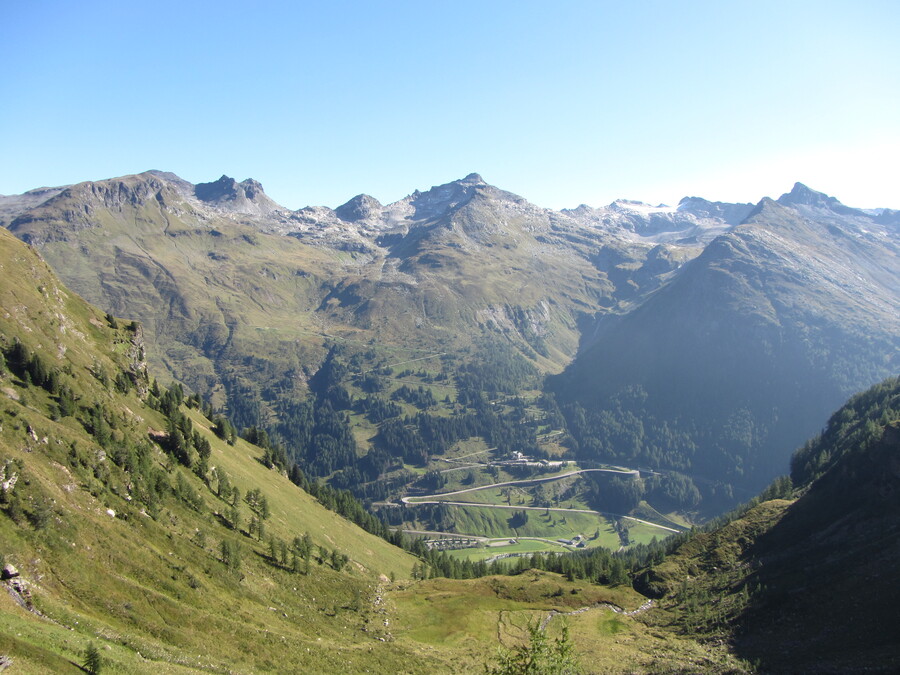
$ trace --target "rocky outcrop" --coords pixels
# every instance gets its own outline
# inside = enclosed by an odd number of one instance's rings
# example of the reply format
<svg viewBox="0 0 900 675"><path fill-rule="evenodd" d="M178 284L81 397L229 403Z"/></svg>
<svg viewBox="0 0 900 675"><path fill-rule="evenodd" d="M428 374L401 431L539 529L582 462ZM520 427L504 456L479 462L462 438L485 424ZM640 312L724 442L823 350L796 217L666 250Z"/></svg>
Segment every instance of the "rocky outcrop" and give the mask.
<svg viewBox="0 0 900 675"><path fill-rule="evenodd" d="M194 195L200 200L208 205L231 212L260 216L268 215L277 212L285 212L284 208L280 206L266 195L261 184L257 181L249 178L239 183L233 178L223 175L217 181L197 184L194 189Z"/></svg>
<svg viewBox="0 0 900 675"><path fill-rule="evenodd" d="M368 195L360 194L334 210L335 215L342 220L349 222L355 222L380 217L383 206L378 200Z"/></svg>

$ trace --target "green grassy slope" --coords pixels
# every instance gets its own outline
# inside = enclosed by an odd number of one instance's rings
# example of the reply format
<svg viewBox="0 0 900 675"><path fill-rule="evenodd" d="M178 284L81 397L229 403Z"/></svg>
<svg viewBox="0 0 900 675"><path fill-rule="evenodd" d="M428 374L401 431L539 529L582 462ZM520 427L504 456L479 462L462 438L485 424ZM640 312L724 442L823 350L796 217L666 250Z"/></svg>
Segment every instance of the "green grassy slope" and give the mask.
<svg viewBox="0 0 900 675"><path fill-rule="evenodd" d="M78 661L87 641L96 641L121 672L172 672L231 669L237 672L316 669L333 672L356 662L387 673L401 656L395 646L375 640L365 630L375 588L389 576L406 577L416 559L325 509L285 478L256 461L261 451L240 441L232 448L203 428L210 423L195 411L189 411L195 430L211 442L210 464L225 469L242 494L257 488L268 498L267 537L260 542L246 534L251 510L241 501L243 528L232 530L223 518L230 506L147 438L150 431L166 429L166 420L137 394L147 384L131 327L114 327L108 318L62 287L39 257L6 232L0 232L0 259L2 266L0 337L7 356L17 340L49 367L76 401L73 414L61 414L62 397L32 383L32 376L4 366L0 380L0 461L5 485L0 503L0 555L21 572L22 593L4 595L0 652L9 654L24 672L66 671L62 664ZM308 532L314 545L309 573L295 573L271 561L268 535L287 541ZM332 569L328 555L320 564L318 546L346 553L350 563L340 571ZM241 565L230 567L223 562L222 541L241 547ZM121 373L133 373L138 386L123 394L114 383ZM105 434L92 427L92 410L104 412Z"/></svg>
<svg viewBox="0 0 900 675"><path fill-rule="evenodd" d="M455 660L447 665L459 672L480 672L486 656L495 655L498 644L507 649L522 643L529 622L541 622L551 638L558 636L564 624L570 628L580 667L584 673L743 672L741 664L722 650L706 647L670 632L647 628L639 619L644 598L629 588L605 588L582 583L569 583L560 575L530 571L514 577L491 577L469 580L434 579L399 590L391 595L394 634L398 643L413 642L440 651L449 650Z"/></svg>

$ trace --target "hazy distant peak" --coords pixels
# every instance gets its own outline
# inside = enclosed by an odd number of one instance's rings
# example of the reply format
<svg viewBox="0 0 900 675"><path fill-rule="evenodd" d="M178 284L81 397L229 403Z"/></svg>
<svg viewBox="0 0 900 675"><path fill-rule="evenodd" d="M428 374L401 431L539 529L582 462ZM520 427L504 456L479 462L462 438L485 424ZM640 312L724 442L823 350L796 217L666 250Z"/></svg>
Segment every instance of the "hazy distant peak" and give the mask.
<svg viewBox="0 0 900 675"><path fill-rule="evenodd" d="M835 205L840 205L840 202L836 199L823 193L813 190L800 182L796 182L791 192L783 194L777 201L782 204L793 205L801 205L831 207Z"/></svg>
<svg viewBox="0 0 900 675"><path fill-rule="evenodd" d="M879 213L874 217L875 222L884 225L889 225L900 226L900 210L886 209L880 209Z"/></svg>
<svg viewBox="0 0 900 675"><path fill-rule="evenodd" d="M738 203L714 202L698 197L684 197L677 206L677 211L684 213L690 213L700 217L721 219L730 225L736 225L743 221L754 209L754 205L749 203Z"/></svg>
<svg viewBox="0 0 900 675"><path fill-rule="evenodd" d="M706 207L712 203L710 201L700 197L690 196L686 196L679 201L676 208L680 211L691 211L696 208L702 208Z"/></svg>
<svg viewBox="0 0 900 675"><path fill-rule="evenodd" d="M622 199L617 199L609 205L609 208L616 210L625 210L634 211L646 214L654 213L671 212L675 211L676 209L665 204L652 205L638 200Z"/></svg>
<svg viewBox="0 0 900 675"><path fill-rule="evenodd" d="M571 209L561 209L561 213L575 217L584 216L588 216L597 210L583 202L576 207Z"/></svg>
<svg viewBox="0 0 900 675"><path fill-rule="evenodd" d="M487 184L483 179L480 174L472 172L463 178L455 182L463 184L481 184L485 185Z"/></svg>
<svg viewBox="0 0 900 675"><path fill-rule="evenodd" d="M335 209L335 214L342 220L348 222L354 222L379 215L383 209L383 205L374 197L364 194L359 194Z"/></svg>

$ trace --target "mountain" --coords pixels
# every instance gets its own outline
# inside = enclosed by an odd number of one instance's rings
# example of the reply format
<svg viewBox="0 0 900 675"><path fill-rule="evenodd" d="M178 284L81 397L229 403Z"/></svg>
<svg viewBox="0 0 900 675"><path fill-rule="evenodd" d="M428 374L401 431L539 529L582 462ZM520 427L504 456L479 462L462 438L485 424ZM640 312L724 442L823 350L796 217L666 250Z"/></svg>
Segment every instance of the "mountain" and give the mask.
<svg viewBox="0 0 900 675"><path fill-rule="evenodd" d="M733 204L709 201L698 197L684 197L675 208L662 205L653 206L642 202L630 200L618 200L605 207L596 209L583 205L573 210L562 210L564 214L569 215L582 224L596 227L622 229L636 238L661 243L666 242L691 245L702 245L740 223L755 207L751 204Z"/></svg>
<svg viewBox="0 0 900 675"><path fill-rule="evenodd" d="M35 246L79 294L114 313L138 318L145 327L151 362L197 391L234 390L233 375L258 388L271 371L294 374L278 386L295 393L324 357L323 334L388 342L403 347L455 354L479 340L500 341L525 354L541 369L559 370L577 350L581 321L622 301L634 302L659 286L700 249L641 240L632 233L584 225L565 215L536 207L522 198L489 185L477 174L409 196L385 207L363 194L335 210L312 206L292 213L273 204L256 181L236 182L228 177L195 186L171 174L153 170L139 175L75 185L59 190L38 206L22 199L8 229Z"/></svg>
<svg viewBox="0 0 900 675"><path fill-rule="evenodd" d="M900 379L894 377L854 397L832 415L825 430L793 456L791 477L800 498L764 500L725 524L692 537L663 562L645 572L636 585L660 599L656 619L664 625L673 621L694 635L729 640L735 653L764 672L809 673L895 672L900 664L900 632L894 620L900 595L893 577L900 555ZM783 480L768 490L769 496L786 496Z"/></svg>
<svg viewBox="0 0 900 675"><path fill-rule="evenodd" d="M319 206L290 211L269 200L257 181L228 178L194 185L168 172L152 172L50 190L39 205L37 196L5 199L11 233L32 244L74 290L114 315L134 317L144 326L148 357L165 381L180 381L229 414L239 427L265 426L307 469L361 491L360 482L383 482L367 498L384 499L411 475L383 457L403 455L383 424L384 416L483 414L476 401L527 394L535 412L521 417L525 446L537 449L536 429L545 418L559 442L545 451L568 452L587 462L611 461L679 472L677 493L695 495L698 484L711 514L755 493L785 466L788 452L819 428L829 412L851 393L896 371L898 343L898 226L891 210L857 210L799 184L778 200L765 199L753 206L686 197L675 208L620 199L605 207L554 211L537 206L472 174L386 205L361 194L335 209ZM446 449L420 437L404 455L422 467ZM566 417L557 415L553 401L537 396L543 374L567 372L548 382ZM432 396L387 407L409 387L426 387ZM314 423L306 404L323 411L326 398L331 410L352 414Z"/></svg>
<svg viewBox="0 0 900 675"><path fill-rule="evenodd" d="M20 213L27 210L38 206L65 189L67 186L53 188L40 188L29 191L20 195L0 195L0 226L7 227L12 220Z"/></svg>
<svg viewBox="0 0 900 675"><path fill-rule="evenodd" d="M900 231L867 213L841 205L834 199L799 186L777 201L763 199L739 226L713 240L676 278L627 315L600 317L592 342L551 386L568 406L585 456L615 456L619 461L648 463L753 491L760 489L785 466L789 451L820 428L823 419L850 394L896 372L900 350Z"/></svg>

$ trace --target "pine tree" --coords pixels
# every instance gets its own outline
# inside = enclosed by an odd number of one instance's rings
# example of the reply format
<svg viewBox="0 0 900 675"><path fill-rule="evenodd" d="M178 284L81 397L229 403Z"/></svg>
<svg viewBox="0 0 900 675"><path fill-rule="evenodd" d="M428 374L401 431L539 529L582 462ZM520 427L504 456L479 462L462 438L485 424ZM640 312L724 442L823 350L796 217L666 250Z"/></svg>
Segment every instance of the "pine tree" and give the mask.
<svg viewBox="0 0 900 675"><path fill-rule="evenodd" d="M233 506L229 509L228 518L231 528L235 530L239 530L240 526L240 511L237 506Z"/></svg>
<svg viewBox="0 0 900 675"><path fill-rule="evenodd" d="M89 644L85 650L85 660L82 666L84 670L92 675L97 675L102 671L103 661L99 649L92 643Z"/></svg>
<svg viewBox="0 0 900 675"><path fill-rule="evenodd" d="M231 570L236 572L240 570L242 553L240 544L226 539L223 539L220 545L220 551L223 563Z"/></svg>

